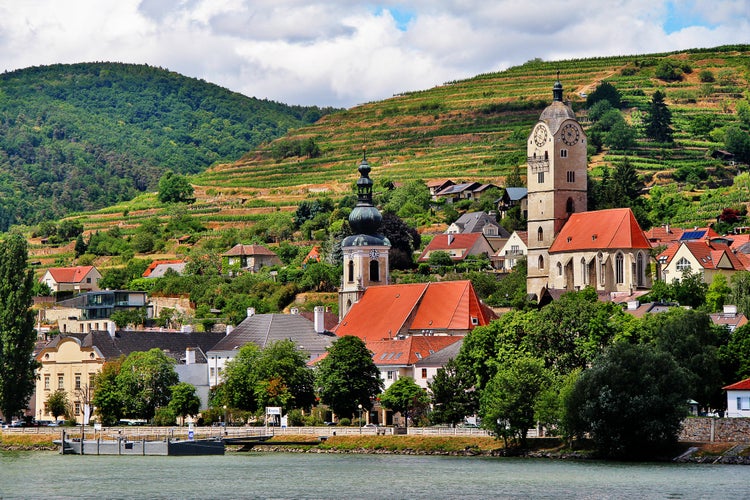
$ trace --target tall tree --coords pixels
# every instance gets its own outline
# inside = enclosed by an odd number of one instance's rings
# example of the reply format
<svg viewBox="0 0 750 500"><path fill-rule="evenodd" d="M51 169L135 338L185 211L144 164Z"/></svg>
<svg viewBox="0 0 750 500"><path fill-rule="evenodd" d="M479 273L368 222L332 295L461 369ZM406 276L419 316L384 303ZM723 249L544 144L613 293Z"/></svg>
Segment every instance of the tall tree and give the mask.
<svg viewBox="0 0 750 500"><path fill-rule="evenodd" d="M227 404L234 408L255 412L258 408L257 401L254 393L255 381L255 376L253 368L260 354L260 350L256 344L249 343L241 347L236 357L226 364L224 372L223 392L225 395Z"/></svg>
<svg viewBox="0 0 750 500"><path fill-rule="evenodd" d="M35 371L38 367L38 362L32 357L36 338L33 326L33 315L30 308L32 303L33 289L33 274L27 265L27 242L21 235L15 234L0 243L0 409L7 420L18 415L26 408L35 385Z"/></svg>
<svg viewBox="0 0 750 500"><path fill-rule="evenodd" d="M194 189L185 176L170 171L166 171L159 181L158 200L163 203L182 202L192 203L195 201L194 194Z"/></svg>
<svg viewBox="0 0 750 500"><path fill-rule="evenodd" d="M380 400L382 405L394 411L400 413L404 419L406 428L408 426L409 414L410 410L420 407L429 402L429 397L425 391L410 377L400 377L382 394Z"/></svg>
<svg viewBox="0 0 750 500"><path fill-rule="evenodd" d="M281 406L286 409L303 408L309 408L315 403L314 383L314 376L311 370L306 366L307 360L307 354L298 348L292 340L281 340L266 346L260 353L253 367L255 383L254 392L259 407L272 406Z"/></svg>
<svg viewBox="0 0 750 500"><path fill-rule="evenodd" d="M371 353L360 338L353 336L343 336L327 349L328 355L319 363L316 383L319 388L319 395L323 403L328 405L337 416L353 416L360 404L369 411L372 406L372 400L382 391L383 385L379 371L375 365Z"/></svg>
<svg viewBox="0 0 750 500"><path fill-rule="evenodd" d="M175 361L171 358L167 357L161 349L154 348L146 352L133 352L126 358L116 379L118 389L121 396L126 415L149 420L154 417L157 408L168 405L171 396L170 388L178 383L178 377L174 367Z"/></svg>
<svg viewBox="0 0 750 500"><path fill-rule="evenodd" d="M57 420L59 416L64 416L68 413L69 403L67 392L63 388L50 393L45 403L51 415Z"/></svg>
<svg viewBox="0 0 750 500"><path fill-rule="evenodd" d="M200 410L201 400L196 394L196 387L186 382L180 382L170 388L171 398L168 404L169 409L177 416L184 418L187 416L192 416L197 415Z"/></svg>
<svg viewBox="0 0 750 500"><path fill-rule="evenodd" d="M432 394L432 400L434 407L431 417L432 423L446 423L454 425L463 421L465 417L476 413L479 405L478 398L479 394L474 387L474 380L469 371L451 358L443 367L438 370L432 381L427 384Z"/></svg>
<svg viewBox="0 0 750 500"><path fill-rule="evenodd" d="M648 114L645 119L646 128L645 132L648 137L658 142L673 142L672 117L671 112L664 100L665 94L658 89L653 95L649 105Z"/></svg>
<svg viewBox="0 0 750 500"><path fill-rule="evenodd" d="M124 356L119 358L105 362L100 372L96 375L94 384L95 388L94 396L92 402L94 406L102 424L107 425L114 425L123 417L124 409L119 389L117 383L117 378L124 360Z"/></svg>

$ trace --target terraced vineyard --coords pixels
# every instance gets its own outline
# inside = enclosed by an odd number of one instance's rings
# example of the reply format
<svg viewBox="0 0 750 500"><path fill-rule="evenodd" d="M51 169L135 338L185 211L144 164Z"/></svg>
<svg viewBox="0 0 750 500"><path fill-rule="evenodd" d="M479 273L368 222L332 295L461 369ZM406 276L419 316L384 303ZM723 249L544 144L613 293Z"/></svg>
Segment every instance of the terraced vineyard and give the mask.
<svg viewBox="0 0 750 500"><path fill-rule="evenodd" d="M504 179L516 165L525 166L526 140L542 109L551 102L553 84L559 76L565 90L565 96L585 125L584 96L606 79L624 95L626 120L638 127L653 93L659 88L666 93L666 101L672 111L675 143L670 147L641 140L631 151L606 151L589 162L594 176L601 165L609 165L627 156L649 184L675 184L670 174L680 167L698 166L712 172L723 163L710 157L710 151L724 146L721 142L691 133L691 124L698 115L710 115L716 129L739 121L735 111L736 102L746 96L750 74L750 46L736 46L663 54L611 57L549 62L535 60L501 72L485 74L422 91L407 92L382 101L368 103L327 116L312 125L290 131L285 138L258 147L235 163L216 166L190 178L196 189L197 203L188 210L213 230L250 225L272 212L293 210L300 201L326 193L334 198L351 192L362 150L366 146L373 179L398 181L442 179L482 181L504 185ZM119 223L125 230L148 216L167 217L167 210L150 194L103 211L77 216L89 231ZM709 198L744 203L748 197L734 193L730 186L717 198L698 191L686 193L698 206L702 196L709 212L697 211L671 222L678 224L696 224L715 218L719 204L708 203ZM274 148L285 141L303 141L312 138L322 151L318 157L274 158ZM693 69L680 80L668 82L656 78L656 68L664 58ZM718 77L714 83L702 82L699 74L706 69ZM732 168L727 166L724 184L731 184Z"/></svg>

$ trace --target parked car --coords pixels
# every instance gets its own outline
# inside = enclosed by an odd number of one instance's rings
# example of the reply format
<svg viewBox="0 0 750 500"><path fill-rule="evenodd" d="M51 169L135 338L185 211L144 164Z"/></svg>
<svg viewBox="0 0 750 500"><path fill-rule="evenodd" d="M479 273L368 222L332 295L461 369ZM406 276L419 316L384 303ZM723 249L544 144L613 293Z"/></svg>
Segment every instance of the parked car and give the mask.
<svg viewBox="0 0 750 500"><path fill-rule="evenodd" d="M25 426L25 425L24 421L14 421L9 424L7 424L3 425L3 428L20 428Z"/></svg>
<svg viewBox="0 0 750 500"><path fill-rule="evenodd" d="M377 428L378 426L378 425L373 423L370 423L366 424L362 427L369 428Z"/></svg>
<svg viewBox="0 0 750 500"><path fill-rule="evenodd" d="M48 427L59 427L64 425L66 421L62 420L57 420L49 423L48 422Z"/></svg>

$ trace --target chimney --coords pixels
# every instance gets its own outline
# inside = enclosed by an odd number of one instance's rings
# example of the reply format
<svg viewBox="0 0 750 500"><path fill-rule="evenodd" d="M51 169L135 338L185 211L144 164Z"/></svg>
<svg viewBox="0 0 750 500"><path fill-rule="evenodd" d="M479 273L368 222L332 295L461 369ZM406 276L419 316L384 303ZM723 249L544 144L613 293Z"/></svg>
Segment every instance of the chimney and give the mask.
<svg viewBox="0 0 750 500"><path fill-rule="evenodd" d="M670 224L668 222L665 226L666 232L668 234L672 233L671 232L670 228Z"/></svg>
<svg viewBox="0 0 750 500"><path fill-rule="evenodd" d="M634 310L638 309L638 308L640 305L639 301L635 300L631 301L628 301L627 304L627 310L633 311Z"/></svg>
<svg viewBox="0 0 750 500"><path fill-rule="evenodd" d="M290 308L290 314L294 315L298 315L299 313L299 309L297 307L294 307Z"/></svg>
<svg viewBox="0 0 750 500"><path fill-rule="evenodd" d="M448 245L451 245L453 241L453 234L448 234L448 239L447 237L448 243Z"/></svg>
<svg viewBox="0 0 750 500"><path fill-rule="evenodd" d="M107 329L110 336L113 340L116 336L115 329L116 331L116 325L114 322L110 321L107 324Z"/></svg>
<svg viewBox="0 0 750 500"><path fill-rule="evenodd" d="M325 308L321 306L316 306L314 309L314 329L316 333L320 334L325 332L325 325L324 316Z"/></svg>
<svg viewBox="0 0 750 500"><path fill-rule="evenodd" d="M246 313L248 318L254 316L255 314L255 308L253 307L248 307Z"/></svg>
<svg viewBox="0 0 750 500"><path fill-rule="evenodd" d="M188 365L194 365L196 362L195 350L191 347L187 347L186 349L185 356L185 364Z"/></svg>
<svg viewBox="0 0 750 500"><path fill-rule="evenodd" d="M226 330L226 335L228 335L232 333L234 329L234 326L232 325L227 325Z"/></svg>

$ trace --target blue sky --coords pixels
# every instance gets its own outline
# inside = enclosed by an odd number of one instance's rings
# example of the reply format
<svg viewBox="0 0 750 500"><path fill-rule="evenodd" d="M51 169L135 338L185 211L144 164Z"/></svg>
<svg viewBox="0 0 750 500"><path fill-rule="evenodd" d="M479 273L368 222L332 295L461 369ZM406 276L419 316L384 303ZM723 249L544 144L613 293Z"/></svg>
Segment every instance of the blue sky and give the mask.
<svg viewBox="0 0 750 500"><path fill-rule="evenodd" d="M243 94L293 104L347 107L484 73L502 70L538 57L548 61L584 57L651 53L750 42L750 0L415 0L386 1L323 0L0 0L0 72L38 65L95 61L146 63L212 82Z"/></svg>

